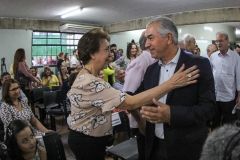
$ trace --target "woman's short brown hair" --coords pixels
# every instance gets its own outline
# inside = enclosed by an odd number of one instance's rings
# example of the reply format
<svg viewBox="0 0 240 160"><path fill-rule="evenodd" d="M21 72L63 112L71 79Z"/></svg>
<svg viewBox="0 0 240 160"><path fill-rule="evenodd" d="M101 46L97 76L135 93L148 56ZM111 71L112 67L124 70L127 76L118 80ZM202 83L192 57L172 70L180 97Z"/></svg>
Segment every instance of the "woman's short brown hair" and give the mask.
<svg viewBox="0 0 240 160"><path fill-rule="evenodd" d="M108 41L110 41L110 37L108 35L104 30L95 28L89 31L82 36L78 43L78 52L79 60L81 60L84 65L88 63L91 58L91 54L93 54L99 50L100 48L100 41L106 39Z"/></svg>
<svg viewBox="0 0 240 160"><path fill-rule="evenodd" d="M5 80L2 87L2 101L8 104L12 105L13 103L9 95L9 90L11 86L11 84L16 83L20 86L18 87L21 87L19 83L14 79L10 79L12 78ZM19 100L20 102L20 98L19 96Z"/></svg>

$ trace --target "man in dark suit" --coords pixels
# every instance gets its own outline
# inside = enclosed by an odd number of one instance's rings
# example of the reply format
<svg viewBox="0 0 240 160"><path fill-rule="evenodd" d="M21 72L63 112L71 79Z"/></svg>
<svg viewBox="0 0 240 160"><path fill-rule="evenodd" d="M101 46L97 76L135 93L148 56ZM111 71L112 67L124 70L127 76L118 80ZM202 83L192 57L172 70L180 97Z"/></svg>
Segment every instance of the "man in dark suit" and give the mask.
<svg viewBox="0 0 240 160"><path fill-rule="evenodd" d="M178 42L178 35L177 28L169 18L162 17L152 19L147 26L145 35L147 39L145 46L150 52L153 58L159 59L159 61L149 66L145 74L144 79L136 92L137 93L150 89L166 81L184 64L186 69L196 64L201 73L197 83L173 90L158 100L153 99L153 106L143 106L141 111L142 117L147 119L146 130L145 159L150 160L198 160L200 157L202 147L207 135L206 121L213 117L215 110L215 96L214 81L209 60L203 57L188 54L183 51L177 46ZM192 76L190 73L188 77Z"/></svg>

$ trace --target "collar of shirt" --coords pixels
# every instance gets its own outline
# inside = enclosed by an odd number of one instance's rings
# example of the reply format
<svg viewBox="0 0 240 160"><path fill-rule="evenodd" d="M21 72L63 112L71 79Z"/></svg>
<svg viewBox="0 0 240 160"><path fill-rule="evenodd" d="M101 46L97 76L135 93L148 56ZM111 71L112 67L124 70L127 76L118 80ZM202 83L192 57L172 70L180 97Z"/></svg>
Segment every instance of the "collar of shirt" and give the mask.
<svg viewBox="0 0 240 160"><path fill-rule="evenodd" d="M181 50L178 46L178 50L177 53L173 59L166 64L165 65L172 63L178 64L177 63L178 61L180 56ZM164 65L162 61L160 59L158 63L160 67L161 66Z"/></svg>
<svg viewBox="0 0 240 160"><path fill-rule="evenodd" d="M117 78L116 81L117 82L122 85L124 85L124 83L121 83Z"/></svg>
<svg viewBox="0 0 240 160"><path fill-rule="evenodd" d="M219 55L223 56L231 56L228 54L230 53L229 50L231 49L228 49L228 50L225 55L223 55L219 50L218 53L219 51L218 55L221 56Z"/></svg>

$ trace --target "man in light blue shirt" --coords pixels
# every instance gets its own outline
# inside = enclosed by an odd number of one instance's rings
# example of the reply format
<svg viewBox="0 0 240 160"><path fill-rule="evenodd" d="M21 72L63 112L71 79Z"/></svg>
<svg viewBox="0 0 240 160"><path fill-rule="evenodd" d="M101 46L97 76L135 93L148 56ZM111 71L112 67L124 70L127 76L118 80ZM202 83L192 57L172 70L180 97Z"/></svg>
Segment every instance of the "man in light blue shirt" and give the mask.
<svg viewBox="0 0 240 160"><path fill-rule="evenodd" d="M9 73L8 72L4 72L3 74L2 72L1 79L2 86L0 86L0 106L2 102L2 87L5 81L11 78ZM23 92L24 91L20 90L20 94L21 100L24 100L27 104L28 102L28 100L26 96Z"/></svg>
<svg viewBox="0 0 240 160"><path fill-rule="evenodd" d="M113 88L117 89L118 90L122 91L124 83L125 73L125 71L124 70L120 68L121 69L116 69L116 75L115 73L116 78L116 82L113 84Z"/></svg>
<svg viewBox="0 0 240 160"><path fill-rule="evenodd" d="M240 56L233 51L228 48L229 39L227 34L226 33L221 31L216 34L216 42L217 46L219 49L219 51L217 51L211 55L210 60L212 66L215 84L216 99L217 105L217 110L212 120L212 129L219 127L221 123L222 124L231 123L237 119L237 118L236 114L232 114L232 111L235 106L236 105L240 106ZM237 101L235 101L235 99L236 89L238 93Z"/></svg>

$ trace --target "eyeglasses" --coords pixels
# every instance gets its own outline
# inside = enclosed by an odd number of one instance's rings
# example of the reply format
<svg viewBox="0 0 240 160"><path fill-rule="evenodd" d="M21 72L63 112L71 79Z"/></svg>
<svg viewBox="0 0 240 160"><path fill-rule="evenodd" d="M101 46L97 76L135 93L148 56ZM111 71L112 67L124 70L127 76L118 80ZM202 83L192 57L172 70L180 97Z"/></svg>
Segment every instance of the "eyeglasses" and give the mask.
<svg viewBox="0 0 240 160"><path fill-rule="evenodd" d="M8 91L12 92L15 92L19 90L21 88L19 86L10 90Z"/></svg>
<svg viewBox="0 0 240 160"><path fill-rule="evenodd" d="M216 40L215 43L218 44L216 43L221 43L225 41L226 39L222 40Z"/></svg>

